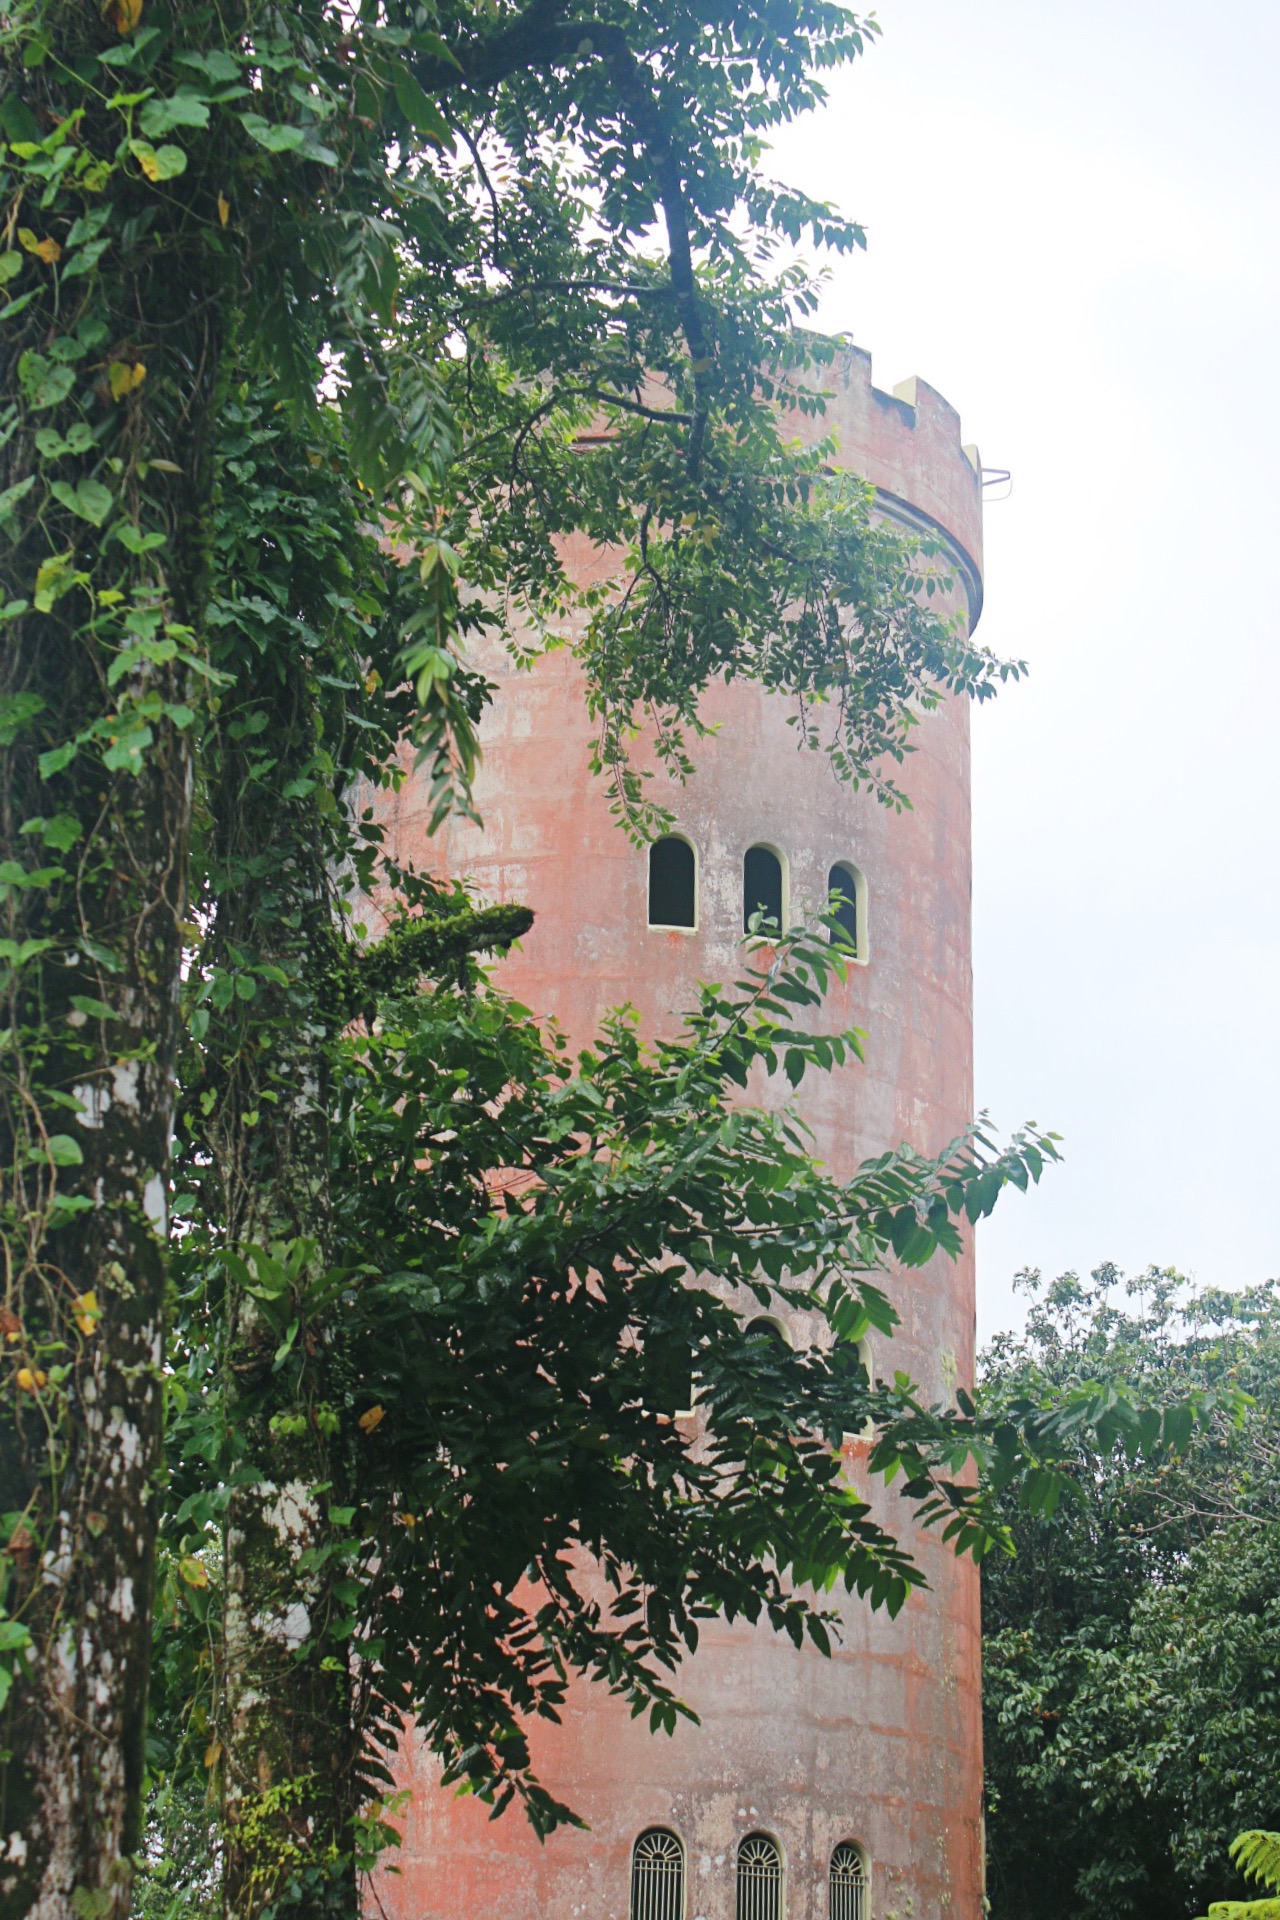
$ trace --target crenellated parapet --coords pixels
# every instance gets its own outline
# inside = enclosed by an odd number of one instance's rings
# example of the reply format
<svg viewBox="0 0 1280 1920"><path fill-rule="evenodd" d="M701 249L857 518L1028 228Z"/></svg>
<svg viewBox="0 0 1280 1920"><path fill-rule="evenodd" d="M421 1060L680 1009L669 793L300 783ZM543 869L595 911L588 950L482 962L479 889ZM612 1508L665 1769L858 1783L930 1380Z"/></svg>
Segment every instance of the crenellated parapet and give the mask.
<svg viewBox="0 0 1280 1920"><path fill-rule="evenodd" d="M912 376L887 391L875 385L871 353L843 342L832 365L814 370L805 383L827 395L822 415L795 415L797 437L810 444L832 434L839 442L841 463L873 483L888 515L904 527L941 537L965 585L973 627L981 610L983 549L981 469L977 446L963 444L960 415L947 399L921 378Z"/></svg>

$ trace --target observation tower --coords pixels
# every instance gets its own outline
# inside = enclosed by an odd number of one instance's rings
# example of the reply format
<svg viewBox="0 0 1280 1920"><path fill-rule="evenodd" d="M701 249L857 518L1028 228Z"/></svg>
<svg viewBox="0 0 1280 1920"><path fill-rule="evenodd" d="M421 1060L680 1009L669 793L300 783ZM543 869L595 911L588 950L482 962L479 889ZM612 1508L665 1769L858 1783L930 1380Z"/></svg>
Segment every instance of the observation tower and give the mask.
<svg viewBox="0 0 1280 1920"><path fill-rule="evenodd" d="M574 659L559 651L519 674L499 659L483 663L500 685L482 727L481 830L457 820L429 841L430 795L411 781L382 807L395 856L470 879L483 900L525 902L537 915L531 934L497 971L500 985L584 1044L612 1006L633 1002L648 1034L675 1031L701 980L731 981L740 969L744 916L758 903L787 921L821 910L836 886L856 905L856 963L826 1003L825 1022L867 1032L867 1063L806 1078L798 1099L821 1156L839 1175L903 1140L934 1153L972 1118L969 704L954 698L923 718L902 777L914 810L898 814L840 783L822 754L798 750L787 702L742 681L710 690L702 711L720 730L695 746L696 778L661 795L676 815L676 833L656 850L634 848L610 816L608 791L588 770L593 733ZM928 1582L894 1621L843 1595L843 1634L829 1660L762 1627L710 1621L677 1683L702 1723L655 1736L598 1686L575 1685L560 1725L532 1729L533 1764L545 1784L589 1823L538 1842L516 1806L494 1822L483 1805L441 1789L431 1754L411 1739L401 1755L402 1782L413 1789L396 1876L379 1880L378 1899L391 1920L873 1920L980 1920L982 1885L978 1574L929 1535L907 1535ZM799 431L839 436L841 464L870 480L887 520L941 542L957 609L973 627L981 607L981 481L976 449L962 447L957 412L922 380L879 391L867 353L847 347L824 376L828 411ZM901 1324L891 1341L872 1341L872 1372L907 1369L932 1399L971 1382L975 1339L972 1250L890 1281ZM891 1489L871 1495L877 1518L902 1531L910 1515ZM572 562L586 576L594 555L583 543Z"/></svg>

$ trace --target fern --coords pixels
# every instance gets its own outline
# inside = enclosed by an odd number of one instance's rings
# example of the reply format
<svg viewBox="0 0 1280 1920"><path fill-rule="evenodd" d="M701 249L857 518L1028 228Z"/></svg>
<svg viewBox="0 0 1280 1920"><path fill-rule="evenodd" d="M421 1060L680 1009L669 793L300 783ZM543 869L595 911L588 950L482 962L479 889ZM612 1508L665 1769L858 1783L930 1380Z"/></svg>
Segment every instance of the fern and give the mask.
<svg viewBox="0 0 1280 1920"><path fill-rule="evenodd" d="M1273 1896L1252 1901L1229 1900L1211 1903L1206 1920L1280 1920L1280 1833L1258 1830L1250 1830L1238 1835L1229 1849L1231 1859L1241 1872L1273 1890Z"/></svg>
<svg viewBox="0 0 1280 1920"><path fill-rule="evenodd" d="M1280 1895L1280 1833L1256 1830L1241 1833L1233 1842L1229 1850L1232 1860L1245 1875L1258 1880Z"/></svg>

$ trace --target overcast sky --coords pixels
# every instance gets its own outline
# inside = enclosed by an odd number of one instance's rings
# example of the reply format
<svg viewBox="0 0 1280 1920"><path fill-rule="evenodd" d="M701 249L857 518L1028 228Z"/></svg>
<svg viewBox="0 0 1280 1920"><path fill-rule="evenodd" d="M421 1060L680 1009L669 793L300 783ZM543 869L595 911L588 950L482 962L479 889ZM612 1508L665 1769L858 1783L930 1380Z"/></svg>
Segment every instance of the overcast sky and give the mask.
<svg viewBox="0 0 1280 1920"><path fill-rule="evenodd" d="M1009 1282L1018 1267L1172 1264L1204 1283L1234 1286L1280 1272L1280 1187L1274 1162L1280 1095L1280 752L1277 748L1276 474L1280 459L1280 107L1280 7L1228 0L1208 10L1176 0L881 0L882 41L833 87L830 107L779 146L776 170L864 221L869 252L836 268L823 319L871 351L881 387L917 372L956 405L986 464L1013 470L1012 497L987 509L986 643L1031 662L1031 679L975 715L975 938L978 1100L1005 1129L1029 1117L1064 1134L1066 1161L1032 1198L1006 1200L979 1240L980 1334L1021 1317Z"/></svg>

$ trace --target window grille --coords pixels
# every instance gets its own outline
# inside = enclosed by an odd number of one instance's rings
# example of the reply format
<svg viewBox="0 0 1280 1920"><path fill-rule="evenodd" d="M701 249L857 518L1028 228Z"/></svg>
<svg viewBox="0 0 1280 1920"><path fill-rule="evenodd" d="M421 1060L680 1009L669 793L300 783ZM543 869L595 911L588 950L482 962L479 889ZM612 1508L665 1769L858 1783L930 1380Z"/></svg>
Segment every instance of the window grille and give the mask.
<svg viewBox="0 0 1280 1920"><path fill-rule="evenodd" d="M632 1861L630 1920L682 1920L684 1900L684 1852L678 1837L667 1830L654 1828L641 1834L634 1844Z"/></svg>
<svg viewBox="0 0 1280 1920"><path fill-rule="evenodd" d="M668 836L652 842L649 851L649 878L648 921L651 926L674 927L693 929L696 925L696 859L693 847L679 836Z"/></svg>
<svg viewBox="0 0 1280 1920"><path fill-rule="evenodd" d="M740 1843L737 1855L737 1876L736 1920L783 1920L783 1870L780 1852L774 1841L764 1834L753 1834Z"/></svg>
<svg viewBox="0 0 1280 1920"><path fill-rule="evenodd" d="M784 884L782 863L777 854L768 847L757 845L746 850L744 863L743 930L749 933L752 917L759 914L779 932L784 930Z"/></svg>
<svg viewBox="0 0 1280 1920"><path fill-rule="evenodd" d="M836 1846L831 1857L829 1890L829 1920L868 1920L868 1878L865 1860L859 1848L854 1843L844 1842Z"/></svg>

